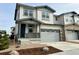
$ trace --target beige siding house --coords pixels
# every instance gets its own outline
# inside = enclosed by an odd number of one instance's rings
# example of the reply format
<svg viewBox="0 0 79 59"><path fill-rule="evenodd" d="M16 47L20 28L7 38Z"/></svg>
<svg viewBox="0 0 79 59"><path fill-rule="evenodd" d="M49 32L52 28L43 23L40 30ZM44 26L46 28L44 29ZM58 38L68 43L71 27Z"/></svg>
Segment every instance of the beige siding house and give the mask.
<svg viewBox="0 0 79 59"><path fill-rule="evenodd" d="M50 7L45 5L46 6L37 6L35 7L22 4L18 4L17 2L15 12L15 18L14 18L16 22L15 31L15 33L18 37L18 39L23 40L29 40L30 42L30 40L34 41L32 40L38 41L53 42L63 41L68 40L78 40L79 38L79 16L76 12L72 12L64 13L60 15L54 15L54 14L56 11ZM73 29L74 28L76 29Z"/></svg>

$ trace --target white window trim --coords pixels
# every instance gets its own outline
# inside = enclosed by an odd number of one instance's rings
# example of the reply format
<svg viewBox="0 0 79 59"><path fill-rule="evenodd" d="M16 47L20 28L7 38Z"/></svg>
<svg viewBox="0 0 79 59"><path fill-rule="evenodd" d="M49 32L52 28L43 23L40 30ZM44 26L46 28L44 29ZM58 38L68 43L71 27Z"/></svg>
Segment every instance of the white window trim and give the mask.
<svg viewBox="0 0 79 59"><path fill-rule="evenodd" d="M33 10L24 9L23 12L24 10L23 15L25 16L27 15L24 15L25 10L27 10L27 14L29 15L26 16L32 17L34 17L32 16L34 15L30 16L30 12L31 10L33 15Z"/></svg>
<svg viewBox="0 0 79 59"><path fill-rule="evenodd" d="M44 20L48 21L49 17L49 12L46 10L42 10L42 20ZM46 16L47 16L46 13L45 14L44 13L45 17L43 17L43 12L46 12L48 13L48 19Z"/></svg>

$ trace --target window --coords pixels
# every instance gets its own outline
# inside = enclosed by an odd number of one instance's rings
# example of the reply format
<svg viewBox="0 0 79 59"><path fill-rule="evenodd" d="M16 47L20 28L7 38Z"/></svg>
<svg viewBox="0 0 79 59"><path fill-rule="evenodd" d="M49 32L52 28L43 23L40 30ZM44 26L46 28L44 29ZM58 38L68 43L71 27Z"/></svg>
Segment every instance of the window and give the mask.
<svg viewBox="0 0 79 59"><path fill-rule="evenodd" d="M70 21L71 22L73 22L72 18Z"/></svg>
<svg viewBox="0 0 79 59"><path fill-rule="evenodd" d="M66 22L68 22L68 19L66 19Z"/></svg>
<svg viewBox="0 0 79 59"><path fill-rule="evenodd" d="M31 27L29 30L29 33L32 33L33 31L33 29Z"/></svg>
<svg viewBox="0 0 79 59"><path fill-rule="evenodd" d="M24 13L24 15L27 16L33 16L33 10L26 10L25 8Z"/></svg>
<svg viewBox="0 0 79 59"><path fill-rule="evenodd" d="M57 22L57 18L56 16L56 20Z"/></svg>
<svg viewBox="0 0 79 59"><path fill-rule="evenodd" d="M27 16L28 16L28 10L24 10L24 15Z"/></svg>
<svg viewBox="0 0 79 59"><path fill-rule="evenodd" d="M31 10L29 10L29 16L33 16L33 11Z"/></svg>
<svg viewBox="0 0 79 59"><path fill-rule="evenodd" d="M47 20L49 18L49 14L47 10L46 12L45 9L42 13L42 19Z"/></svg>

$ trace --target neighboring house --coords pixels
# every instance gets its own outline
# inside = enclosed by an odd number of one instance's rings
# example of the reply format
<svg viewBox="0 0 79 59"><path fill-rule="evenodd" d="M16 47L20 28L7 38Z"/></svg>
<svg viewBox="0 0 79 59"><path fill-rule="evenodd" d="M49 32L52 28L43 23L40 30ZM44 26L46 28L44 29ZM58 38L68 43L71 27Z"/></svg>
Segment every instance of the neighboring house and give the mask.
<svg viewBox="0 0 79 59"><path fill-rule="evenodd" d="M68 40L76 39L74 40L79 39L78 32L79 28L78 27L79 21L79 17L77 13L76 12L72 12L64 13L60 15L54 15L54 14L56 11L48 6L37 6L35 7L22 4L18 4L17 2L15 12L15 18L14 18L16 22L15 30L15 34L17 35L19 39L24 40L30 40L43 41L50 42L65 41L66 39ZM71 30L72 32L73 34L71 34ZM72 18L71 16L72 14ZM74 33L73 32L74 30ZM71 37L72 36L74 37Z"/></svg>
<svg viewBox="0 0 79 59"><path fill-rule="evenodd" d="M59 20L63 20L64 24L63 22L64 26L64 31L66 41L67 40L79 40L79 16L76 12L72 11L74 12L70 12L64 13L58 16L62 18Z"/></svg>

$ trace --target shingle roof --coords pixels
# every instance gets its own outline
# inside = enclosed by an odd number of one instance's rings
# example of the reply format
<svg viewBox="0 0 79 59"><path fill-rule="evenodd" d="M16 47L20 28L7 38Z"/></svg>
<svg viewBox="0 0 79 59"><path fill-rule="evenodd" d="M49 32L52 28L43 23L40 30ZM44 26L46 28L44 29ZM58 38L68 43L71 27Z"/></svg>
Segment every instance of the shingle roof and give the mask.
<svg viewBox="0 0 79 59"><path fill-rule="evenodd" d="M71 13L76 14L78 14L74 11L70 11L70 12L63 13L59 15L57 16L59 16Z"/></svg>
<svg viewBox="0 0 79 59"><path fill-rule="evenodd" d="M53 12L55 12L55 10L50 7L46 5L42 6L36 6L35 8L39 9L40 8L46 8Z"/></svg>

